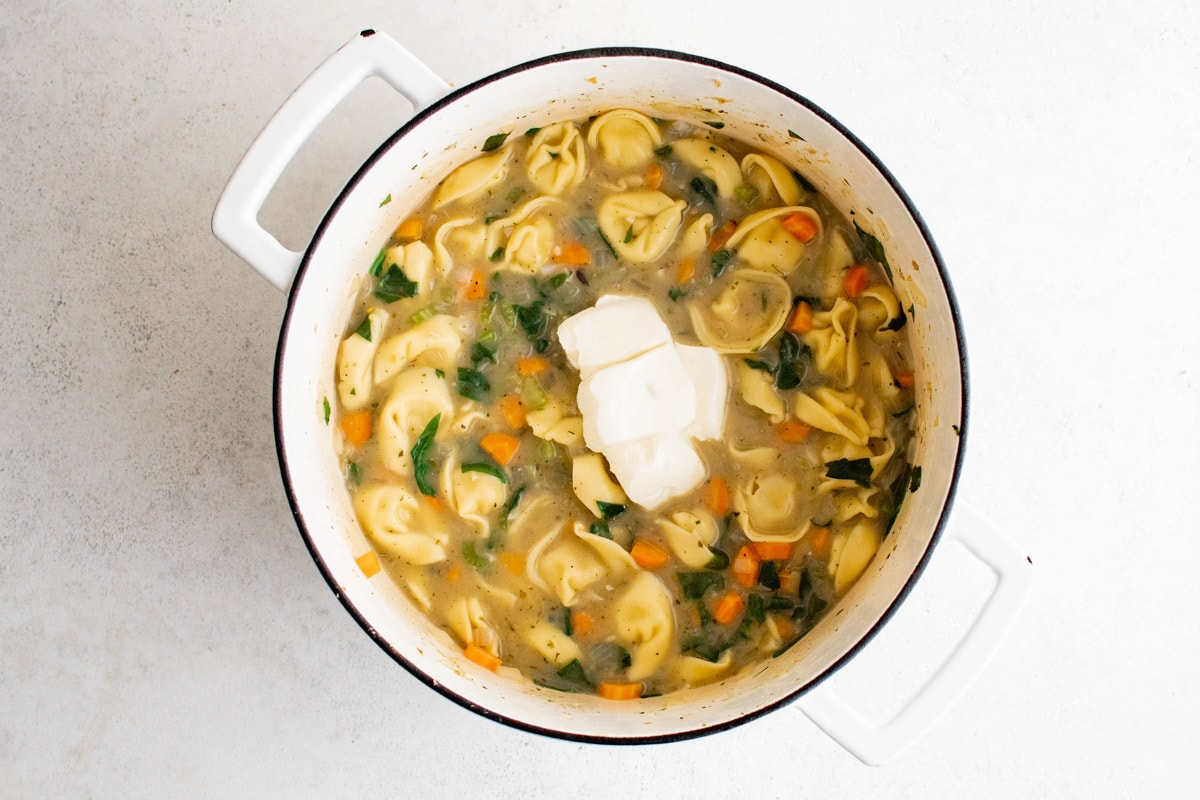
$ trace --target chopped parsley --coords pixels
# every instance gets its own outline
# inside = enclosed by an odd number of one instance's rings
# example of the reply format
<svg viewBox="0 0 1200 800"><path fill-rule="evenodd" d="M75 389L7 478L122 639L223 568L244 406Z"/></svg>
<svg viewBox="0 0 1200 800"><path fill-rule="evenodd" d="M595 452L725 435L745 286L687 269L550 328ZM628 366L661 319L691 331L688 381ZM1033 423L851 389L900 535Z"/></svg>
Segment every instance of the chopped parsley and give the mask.
<svg viewBox="0 0 1200 800"><path fill-rule="evenodd" d="M798 140L805 141L805 139L800 135L793 130L789 129L787 132L790 137Z"/></svg>

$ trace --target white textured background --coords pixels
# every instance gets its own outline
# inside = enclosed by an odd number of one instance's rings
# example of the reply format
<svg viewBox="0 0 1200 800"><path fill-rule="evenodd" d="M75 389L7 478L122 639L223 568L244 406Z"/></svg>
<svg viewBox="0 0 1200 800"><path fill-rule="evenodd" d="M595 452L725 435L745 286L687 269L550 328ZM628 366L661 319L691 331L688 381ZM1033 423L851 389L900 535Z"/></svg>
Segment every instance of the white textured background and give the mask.
<svg viewBox="0 0 1200 800"><path fill-rule="evenodd" d="M1200 271L1195 246L1200 194L1200 10L1188 2L1031 3L507 2L86 3L7 1L0 22L0 374L5 419L0 431L0 798L97 797L1113 797L1190 795L1200 777L1200 606L1198 496L1200 485ZM864 768L792 708L696 742L636 748L581 746L516 732L477 717L424 688L371 643L326 588L295 530L278 476L271 428L270 375L284 298L214 240L208 221L224 182L269 115L325 56L366 26L388 32L456 86L532 57L582 47L628 43L684 50L730 62L790 86L845 123L888 164L928 221L950 270L966 324L973 394L969 452L960 495L1033 555L1038 583L1014 631L968 695L923 739L885 768ZM987 585L979 566L947 549L889 629L837 679L878 713L898 707L947 649ZM323 127L281 182L261 218L289 244L299 248L351 170L404 118L405 106L381 86L366 85Z"/></svg>

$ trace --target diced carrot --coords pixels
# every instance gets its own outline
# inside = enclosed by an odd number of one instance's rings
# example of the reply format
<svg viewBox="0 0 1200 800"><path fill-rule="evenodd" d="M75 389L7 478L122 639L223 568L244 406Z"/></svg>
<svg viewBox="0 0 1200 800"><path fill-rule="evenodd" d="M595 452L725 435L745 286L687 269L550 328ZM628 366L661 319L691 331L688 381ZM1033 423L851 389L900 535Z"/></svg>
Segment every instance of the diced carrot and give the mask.
<svg viewBox="0 0 1200 800"><path fill-rule="evenodd" d="M625 682L603 681L597 686L597 692L600 697L610 700L632 700L641 697L645 686L640 682Z"/></svg>
<svg viewBox="0 0 1200 800"><path fill-rule="evenodd" d="M402 240L411 241L419 239L422 235L423 225L421 218L415 216L406 219L397 226L394 233L395 238Z"/></svg>
<svg viewBox="0 0 1200 800"><path fill-rule="evenodd" d="M803 211L796 211L784 217L781 221L781 227L801 242L807 244L815 238L819 230L818 223Z"/></svg>
<svg viewBox="0 0 1200 800"><path fill-rule="evenodd" d="M355 559L358 566L366 578L370 578L381 571L381 565L378 556L375 551L369 551Z"/></svg>
<svg viewBox="0 0 1200 800"><path fill-rule="evenodd" d="M663 175L663 171L660 165L656 163L651 163L646 172L644 178L644 182L647 189L658 189L661 184Z"/></svg>
<svg viewBox="0 0 1200 800"><path fill-rule="evenodd" d="M514 429L518 429L522 427L526 424L526 410L519 396L515 395L509 395L502 398L499 402L501 412L507 424Z"/></svg>
<svg viewBox="0 0 1200 800"><path fill-rule="evenodd" d="M666 564L669 559L669 553L652 543L642 538L635 538L629 554L637 564L647 569L656 569Z"/></svg>
<svg viewBox="0 0 1200 800"><path fill-rule="evenodd" d="M728 485L723 477L718 476L709 480L705 487L704 496L704 505L718 517L724 517L729 511L729 496Z"/></svg>
<svg viewBox="0 0 1200 800"><path fill-rule="evenodd" d="M695 270L695 261L691 256L682 258L677 267L676 274L676 284L682 284L690 281L694 274Z"/></svg>
<svg viewBox="0 0 1200 800"><path fill-rule="evenodd" d="M802 575L801 570L784 570L779 573L780 583L779 593L786 595L794 595L798 593Z"/></svg>
<svg viewBox="0 0 1200 800"><path fill-rule="evenodd" d="M909 372L902 372L896 374L894 377L897 384L903 388L911 389L915 384L915 377L913 373Z"/></svg>
<svg viewBox="0 0 1200 800"><path fill-rule="evenodd" d="M504 567L511 573L515 575L522 575L525 571L525 557L520 554L508 552L502 552L499 556L499 560Z"/></svg>
<svg viewBox="0 0 1200 800"><path fill-rule="evenodd" d="M573 633L580 636L587 636L593 632L595 627L595 620L591 615L583 611L576 610L571 613L571 625Z"/></svg>
<svg viewBox="0 0 1200 800"><path fill-rule="evenodd" d="M535 357L520 358L517 363L517 371L519 375L524 376L540 374L549 368L549 362L545 357Z"/></svg>
<svg viewBox="0 0 1200 800"><path fill-rule="evenodd" d="M849 269L844 279L844 289L848 297L855 298L861 294L868 284L868 275L867 266L859 265Z"/></svg>
<svg viewBox="0 0 1200 800"><path fill-rule="evenodd" d="M771 614L773 620L780 639L785 642L790 641L795 635L796 631L795 626L789 617L782 614Z"/></svg>
<svg viewBox="0 0 1200 800"><path fill-rule="evenodd" d="M442 502L436 495L426 495L422 492L420 496L434 511L441 511L445 508Z"/></svg>
<svg viewBox="0 0 1200 800"><path fill-rule="evenodd" d="M738 618L745 606L745 601L735 589L729 589L720 598L713 611L713 618L719 623L725 625L729 624Z"/></svg>
<svg viewBox="0 0 1200 800"><path fill-rule="evenodd" d="M487 650L471 642L464 649L464 654L467 659L491 671L494 671L502 664L502 660Z"/></svg>
<svg viewBox="0 0 1200 800"><path fill-rule="evenodd" d="M809 531L808 537L811 551L817 558L827 559L830 555L832 540L830 528L826 527L815 527Z"/></svg>
<svg viewBox="0 0 1200 800"><path fill-rule="evenodd" d="M372 431L372 416L370 411L362 411L349 414L343 417L340 424L347 439L354 447L361 447L370 438Z"/></svg>
<svg viewBox="0 0 1200 800"><path fill-rule="evenodd" d="M789 444L799 444L804 442L811 430L810 426L805 423L793 421L786 421L776 426L776 432L780 440Z"/></svg>
<svg viewBox="0 0 1200 800"><path fill-rule="evenodd" d="M551 253L551 262L558 264L576 266L584 266L590 264L590 251L582 244L575 242L568 242L553 246Z"/></svg>
<svg viewBox="0 0 1200 800"><path fill-rule="evenodd" d="M793 543L789 542L751 542L751 546L758 558L764 561L785 561L790 559L793 553Z"/></svg>
<svg viewBox="0 0 1200 800"><path fill-rule="evenodd" d="M507 465L519 448L519 440L507 434L496 432L485 435L480 442L481 447L501 465Z"/></svg>
<svg viewBox="0 0 1200 800"><path fill-rule="evenodd" d="M802 334L810 332L813 324L813 307L806 301L800 301L795 307L786 325L787 330L793 333Z"/></svg>
<svg viewBox="0 0 1200 800"><path fill-rule="evenodd" d="M453 583L457 582L461 578L462 570L460 565L455 564L450 566L446 569L445 576L447 580Z"/></svg>
<svg viewBox="0 0 1200 800"><path fill-rule="evenodd" d="M483 300L487 295L487 287L485 274L483 270L476 268L472 273L462 297L466 300L473 301Z"/></svg>
<svg viewBox="0 0 1200 800"><path fill-rule="evenodd" d="M757 583L761 559L749 544L740 549L732 563L731 569L736 580L743 586L752 587Z"/></svg>
<svg viewBox="0 0 1200 800"><path fill-rule="evenodd" d="M707 246L710 253L715 253L723 249L726 243L736 230L738 223L734 220L728 220L712 234Z"/></svg>

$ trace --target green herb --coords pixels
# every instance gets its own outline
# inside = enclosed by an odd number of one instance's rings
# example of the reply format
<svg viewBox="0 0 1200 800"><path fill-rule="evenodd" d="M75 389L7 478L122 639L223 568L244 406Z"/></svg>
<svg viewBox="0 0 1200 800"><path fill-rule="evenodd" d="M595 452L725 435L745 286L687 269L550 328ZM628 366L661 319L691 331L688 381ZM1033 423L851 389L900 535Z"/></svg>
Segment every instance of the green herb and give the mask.
<svg viewBox="0 0 1200 800"><path fill-rule="evenodd" d="M552 151L547 151L547 155L548 154L550 158L555 159L559 158L559 153Z"/></svg>
<svg viewBox="0 0 1200 800"><path fill-rule="evenodd" d="M779 348L779 363L776 375L776 384L779 389L788 390L798 387L803 381L807 373L807 364L803 357L808 350L806 345L802 344L798 336L790 332L785 332L780 339Z"/></svg>
<svg viewBox="0 0 1200 800"><path fill-rule="evenodd" d="M565 607L561 609L563 620L561 627L564 633L568 636L573 635L573 626L571 609Z"/></svg>
<svg viewBox="0 0 1200 800"><path fill-rule="evenodd" d="M607 521L602 520L598 520L593 522L589 528L589 533L608 539L614 539Z"/></svg>
<svg viewBox="0 0 1200 800"><path fill-rule="evenodd" d="M520 500L522 495L527 487L523 485L516 489L508 501L498 514L497 522L488 535L485 546L490 550L502 545L508 528L510 516Z"/></svg>
<svg viewBox="0 0 1200 800"><path fill-rule="evenodd" d="M474 367L478 368L482 362L488 361L494 364L496 361L495 349L489 347L481 341L477 341L472 348L471 360Z"/></svg>
<svg viewBox="0 0 1200 800"><path fill-rule="evenodd" d="M805 141L804 138L794 131L789 128L787 132L790 137L798 140Z"/></svg>
<svg viewBox="0 0 1200 800"><path fill-rule="evenodd" d="M766 604L763 595L752 593L747 596L746 608L738 629L739 635L748 639L753 625L764 623L766 618Z"/></svg>
<svg viewBox="0 0 1200 800"><path fill-rule="evenodd" d="M386 249L381 249L370 267L369 272L371 275L377 277L381 275L386 256Z"/></svg>
<svg viewBox="0 0 1200 800"><path fill-rule="evenodd" d="M485 557L476 552L474 541L467 541L462 548L462 554L465 562L472 567L480 571L487 569L490 565L490 561Z"/></svg>
<svg viewBox="0 0 1200 800"><path fill-rule="evenodd" d="M952 429L957 436L961 437L961 429L959 425L951 425Z"/></svg>
<svg viewBox="0 0 1200 800"><path fill-rule="evenodd" d="M725 585L723 576L719 572L702 571L698 572L681 572L677 574L684 600L692 601L701 599L708 590L714 588L718 590L723 590Z"/></svg>
<svg viewBox="0 0 1200 800"><path fill-rule="evenodd" d="M550 278L548 282L554 288L560 288L570 278L572 274L569 270L555 275Z"/></svg>
<svg viewBox="0 0 1200 800"><path fill-rule="evenodd" d="M911 464L905 463L897 477L893 479L889 485L887 494L882 497L881 510L885 516L886 520L884 535L886 537L894 524L902 506L910 485L912 468Z"/></svg>
<svg viewBox="0 0 1200 800"><path fill-rule="evenodd" d="M558 676L572 683L588 686L592 685L583 667L578 659L574 659L556 672Z"/></svg>
<svg viewBox="0 0 1200 800"><path fill-rule="evenodd" d="M805 191L812 193L815 193L817 190L802 174L795 170L790 171L793 176Z"/></svg>
<svg viewBox="0 0 1200 800"><path fill-rule="evenodd" d="M732 646L732 642L719 643L706 641L701 639L687 643L682 649L685 654L692 656L714 663L718 662L723 652ZM702 603L698 606L703 608Z"/></svg>
<svg viewBox="0 0 1200 800"><path fill-rule="evenodd" d="M331 409L330 403L327 397L323 397L323 409L324 421L327 426L330 423Z"/></svg>
<svg viewBox="0 0 1200 800"><path fill-rule="evenodd" d="M435 310L431 307L425 307L416 312L409 317L407 321L410 326L416 325L434 316Z"/></svg>
<svg viewBox="0 0 1200 800"><path fill-rule="evenodd" d="M862 229L855 219L854 224L855 230L866 249L871 256L882 265L889 281L894 281L893 275L887 259L885 250L879 239Z"/></svg>
<svg viewBox="0 0 1200 800"><path fill-rule="evenodd" d="M714 278L720 277L732 259L733 255L732 251L723 249L713 253L711 259L712 273Z"/></svg>
<svg viewBox="0 0 1200 800"><path fill-rule="evenodd" d="M444 370L439 368L435 368L435 375L440 379L445 379L446 376Z"/></svg>
<svg viewBox="0 0 1200 800"><path fill-rule="evenodd" d="M711 205L716 206L715 194L718 189L714 181L706 176L698 175L690 181L689 186L706 201Z"/></svg>
<svg viewBox="0 0 1200 800"><path fill-rule="evenodd" d="M500 467L490 463L482 462L470 462L461 464L461 473L478 472L490 476L498 480L502 483L507 484L508 478Z"/></svg>
<svg viewBox="0 0 1200 800"><path fill-rule="evenodd" d="M378 282L374 290L374 295L384 303L392 303L404 298L410 298L418 295L419 287L417 283L408 279L408 277L400 266L393 264Z"/></svg>
<svg viewBox="0 0 1200 800"><path fill-rule="evenodd" d="M864 488L870 488L873 471L873 466L869 458L853 459L853 460L842 458L825 464L826 468L826 477L833 479L854 481L858 485Z"/></svg>
<svg viewBox="0 0 1200 800"><path fill-rule="evenodd" d="M540 127L531 127L525 131L524 136L531 138L537 134L541 129Z"/></svg>
<svg viewBox="0 0 1200 800"><path fill-rule="evenodd" d="M922 468L919 466L913 466L911 472L911 477L909 485L909 493L915 493L920 488L922 476Z"/></svg>
<svg viewBox="0 0 1200 800"><path fill-rule="evenodd" d="M544 312L544 301L539 300L528 306L513 305L517 322L526 335L532 340L542 335L546 327L547 321L547 316Z"/></svg>
<svg viewBox="0 0 1200 800"><path fill-rule="evenodd" d="M721 121L705 121L705 124L715 129L721 129L725 127L725 123Z"/></svg>
<svg viewBox="0 0 1200 800"><path fill-rule="evenodd" d="M740 184L734 191L734 197L736 201L745 205L749 205L758 199L759 193L757 189L747 184Z"/></svg>
<svg viewBox="0 0 1200 800"><path fill-rule="evenodd" d="M390 193L380 202L379 207L382 207L388 204L392 201L392 197Z"/></svg>
<svg viewBox="0 0 1200 800"><path fill-rule="evenodd" d="M765 561L761 564L758 576L758 583L764 587L772 591L780 589L781 584L777 565L775 561Z"/></svg>
<svg viewBox="0 0 1200 800"><path fill-rule="evenodd" d="M911 303L907 310L908 312L909 317L914 318L915 318L915 311L914 307Z"/></svg>
<svg viewBox="0 0 1200 800"><path fill-rule="evenodd" d="M682 297L687 296L687 291L678 287L673 287L668 292L668 296L673 302L677 302Z"/></svg>
<svg viewBox="0 0 1200 800"><path fill-rule="evenodd" d="M361 466L356 462L351 462L348 464L347 475L352 484L359 485L361 482Z"/></svg>
<svg viewBox="0 0 1200 800"><path fill-rule="evenodd" d="M753 369L766 372L774 376L778 368L777 366L759 360L744 358L743 360L745 364Z"/></svg>
<svg viewBox="0 0 1200 800"><path fill-rule="evenodd" d="M524 186L516 186L508 192L506 199L509 204L515 203L525 194L526 190Z"/></svg>
<svg viewBox="0 0 1200 800"><path fill-rule="evenodd" d="M484 152L489 152L500 148L504 143L509 134L507 132L503 133L497 133L490 136L486 139L481 149Z"/></svg>
<svg viewBox="0 0 1200 800"><path fill-rule="evenodd" d="M729 566L730 559L727 553L720 549L711 546L709 549L712 556L711 560L704 567L710 570L722 570Z"/></svg>
<svg viewBox="0 0 1200 800"><path fill-rule="evenodd" d="M430 420L411 449L415 481L421 493L428 496L436 496L437 491L432 482L435 473L431 460L431 452L433 441L439 425L441 414L439 413Z"/></svg>
<svg viewBox="0 0 1200 800"><path fill-rule="evenodd" d="M794 610L795 603L786 597L781 597L772 595L767 602L767 610L773 610L790 611Z"/></svg>
<svg viewBox="0 0 1200 800"><path fill-rule="evenodd" d="M505 250L503 246L501 246L496 248L489 257L490 262L496 262L500 261L503 257Z"/></svg>
<svg viewBox="0 0 1200 800"><path fill-rule="evenodd" d="M889 322L882 330L894 331L898 331L902 329L906 326L908 320L906 315L902 309L898 316Z"/></svg>
<svg viewBox="0 0 1200 800"><path fill-rule="evenodd" d="M458 393L464 397L481 402L487 402L491 387L489 382L479 370L460 366L457 371L458 387Z"/></svg>
<svg viewBox="0 0 1200 800"><path fill-rule="evenodd" d="M623 239L623 243L627 244L631 242L634 236L632 223L630 224L625 234Z"/></svg>
<svg viewBox="0 0 1200 800"><path fill-rule="evenodd" d="M657 156L664 159L669 157L673 154L673 149L671 145L667 144L655 149L654 152Z"/></svg>
<svg viewBox="0 0 1200 800"><path fill-rule="evenodd" d="M502 217L498 215L489 215L484 219L485 226L491 224Z"/></svg>
<svg viewBox="0 0 1200 800"><path fill-rule="evenodd" d="M357 335L369 342L372 340L371 329L371 322L369 316L364 318L362 322L355 331Z"/></svg>
<svg viewBox="0 0 1200 800"><path fill-rule="evenodd" d="M612 519L624 512L628 507L625 505L597 500L596 505L603 519L607 521Z"/></svg>

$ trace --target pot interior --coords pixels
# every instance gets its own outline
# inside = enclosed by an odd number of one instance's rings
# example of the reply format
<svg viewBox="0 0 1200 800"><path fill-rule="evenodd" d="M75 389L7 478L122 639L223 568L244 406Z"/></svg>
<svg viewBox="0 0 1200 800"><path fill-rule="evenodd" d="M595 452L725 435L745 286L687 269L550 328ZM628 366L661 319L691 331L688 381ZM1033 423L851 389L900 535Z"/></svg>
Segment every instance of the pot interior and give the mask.
<svg viewBox="0 0 1200 800"><path fill-rule="evenodd" d="M608 50L568 54L517 67L457 91L422 112L380 148L343 191L320 226L297 274L282 332L276 378L276 435L289 498L308 546L335 593L378 643L424 682L476 711L522 728L585 740L661 741L723 728L773 708L813 685L862 645L909 590L940 530L958 472L965 399L964 365L956 311L937 252L906 197L868 151L820 110L784 88L729 67L683 55L658 51ZM409 214L452 168L478 154L479 144L496 131L520 131L565 119L586 117L616 107L633 108L653 116L724 122L723 133L752 143L801 171L842 212L882 243L900 301L910 312L909 329L917 382L918 424L910 449L910 461L922 468L920 489L907 497L895 525L867 572L809 634L779 658L767 659L715 684L617 705L593 696L565 694L464 662L459 647L425 618L384 572L367 580L353 560L370 548L355 519L334 449L333 426L324 421L324 401L336 397L334 359L368 266L397 223Z"/></svg>

